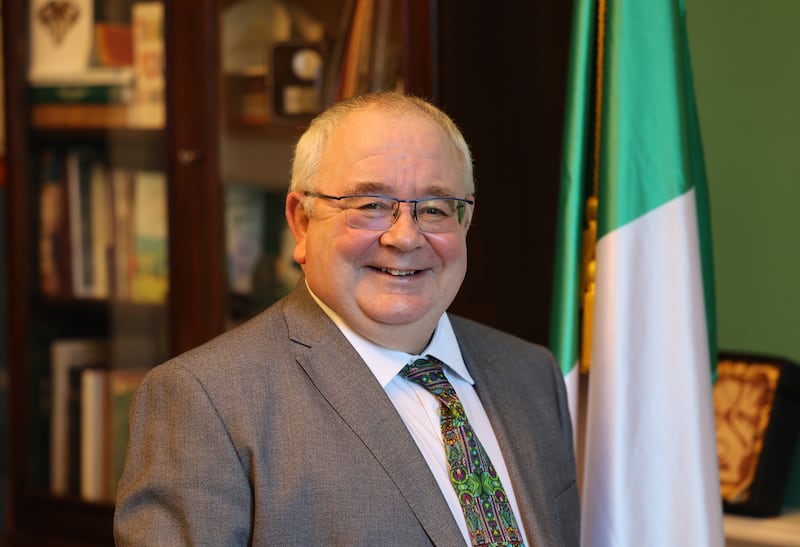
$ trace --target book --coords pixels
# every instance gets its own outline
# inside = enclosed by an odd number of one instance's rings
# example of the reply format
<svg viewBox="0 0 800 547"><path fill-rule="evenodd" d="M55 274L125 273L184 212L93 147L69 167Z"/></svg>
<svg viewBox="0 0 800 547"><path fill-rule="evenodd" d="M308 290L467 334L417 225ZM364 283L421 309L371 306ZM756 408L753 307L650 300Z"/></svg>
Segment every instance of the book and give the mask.
<svg viewBox="0 0 800 547"><path fill-rule="evenodd" d="M95 24L95 52L98 62L103 66L132 66L133 62L132 37L132 31L131 26L127 24L97 21Z"/></svg>
<svg viewBox="0 0 800 547"><path fill-rule="evenodd" d="M92 167L95 160L95 153L89 148L72 148L67 155L67 182L72 258L71 256L73 286L72 291L74 296L82 298L93 296L92 238L91 223L91 177Z"/></svg>
<svg viewBox="0 0 800 547"><path fill-rule="evenodd" d="M90 266L92 270L92 279L91 296L95 298L108 298L110 294L110 275L112 256L113 235L112 214L112 199L108 169L99 161L95 161L91 166L90 178L91 246L92 257Z"/></svg>
<svg viewBox="0 0 800 547"><path fill-rule="evenodd" d="M133 245L133 220L132 216L133 200L133 171L115 166L111 171L112 219L112 233L113 247L110 271L111 281L111 292L117 300L125 301L131 299L131 282L134 264Z"/></svg>
<svg viewBox="0 0 800 547"><path fill-rule="evenodd" d="M100 113L113 114L113 119L119 119L120 111L125 112L127 108L85 109L78 108L42 109L37 107L44 105L66 106L71 105L126 105L132 101L134 94L134 72L132 67L90 67L80 72L55 74L31 75L27 92L29 100L34 108L34 119L43 117L47 113L57 113L73 120L83 111L83 118L89 117L85 112L95 112L94 119ZM93 123L103 126L109 123L104 124L94 121ZM127 113L124 118L127 122Z"/></svg>
<svg viewBox="0 0 800 547"><path fill-rule="evenodd" d="M78 71L51 73L38 73L30 74L28 80L29 85L33 87L67 87L100 86L132 87L134 83L135 73L132 66L114 67L104 67L90 66Z"/></svg>
<svg viewBox="0 0 800 547"><path fill-rule="evenodd" d="M29 86L28 91L29 102L33 105L44 104L129 104L133 97L133 86L106 84L87 84L81 85L71 84L63 85L47 85Z"/></svg>
<svg viewBox="0 0 800 547"><path fill-rule="evenodd" d="M338 100L338 93L344 59L347 48L349 33L354 17L356 0L346 0L342 8L339 24L333 42L326 49L324 64L324 75L322 89L322 107L328 107Z"/></svg>
<svg viewBox="0 0 800 547"><path fill-rule="evenodd" d="M133 224L133 246L134 262L133 277L131 281L131 299L136 302L163 303L166 299L168 288L168 230L166 176L163 171L137 171L134 175Z"/></svg>
<svg viewBox="0 0 800 547"><path fill-rule="evenodd" d="M403 85L400 66L401 58L401 27L397 22L402 20L402 6L394 0L375 0L375 8L373 31L373 42L371 60L369 67L369 90L402 89Z"/></svg>
<svg viewBox="0 0 800 547"><path fill-rule="evenodd" d="M126 128L130 123L130 104L133 98L134 73L132 67L91 67L78 72L47 74L32 74L29 79L28 95L31 103L31 123L34 127L59 129L68 128L93 129Z"/></svg>
<svg viewBox="0 0 800 547"><path fill-rule="evenodd" d="M109 378L110 431L110 464L108 468L109 476L108 481L110 499L114 499L116 494L116 488L123 471L129 432L128 418L131 401L135 392L148 369L136 368L134 369L117 369L110 371Z"/></svg>
<svg viewBox="0 0 800 547"><path fill-rule="evenodd" d="M56 149L47 147L41 151L39 164L40 176L39 199L39 287L42 294L51 297L67 297L71 295L71 253L66 183L64 175L64 158L62 153Z"/></svg>
<svg viewBox="0 0 800 547"><path fill-rule="evenodd" d="M116 129L129 127L131 117L131 108L128 104L66 103L45 103L43 104L33 104L31 108L31 123L33 127L41 129L68 129L72 128L87 129Z"/></svg>
<svg viewBox="0 0 800 547"><path fill-rule="evenodd" d="M55 339L50 348L50 358L52 393L50 432L50 488L53 493L60 495L77 495L79 491L79 433L80 386L79 379L83 368L108 364L109 348L107 340L95 338Z"/></svg>
<svg viewBox="0 0 800 547"><path fill-rule="evenodd" d="M135 91L132 109L131 123L138 127L162 128L165 122L164 31L164 8L162 2L138 2L132 6L132 33L133 65L135 73Z"/></svg>
<svg viewBox="0 0 800 547"><path fill-rule="evenodd" d="M111 430L109 416L109 370L104 366L89 366L80 371L80 495L84 500L97 502L111 501L110 494L111 489L109 484L110 474L109 442Z"/></svg>
<svg viewBox="0 0 800 547"><path fill-rule="evenodd" d="M69 205L72 293L74 297L103 299L110 297L111 276L113 253L112 193L108 169L95 151L89 148L75 147L67 151L66 172L68 201Z"/></svg>
<svg viewBox="0 0 800 547"><path fill-rule="evenodd" d="M89 65L92 52L94 16L94 0L71 0L67 2L56 2L49 0L32 0L29 10L30 56L29 74L33 77L43 75L81 72Z"/></svg>
<svg viewBox="0 0 800 547"><path fill-rule="evenodd" d="M352 23L349 33L347 47L343 60L337 96L337 100L344 99L365 91L364 84L368 67L372 33L372 19L374 11L374 0L357 0Z"/></svg>
<svg viewBox="0 0 800 547"><path fill-rule="evenodd" d="M109 296L109 263L111 259L111 201L107 169L95 151L89 148L76 147L69 150L67 154L67 185L69 208L72 275L72 294L80 298L105 298Z"/></svg>

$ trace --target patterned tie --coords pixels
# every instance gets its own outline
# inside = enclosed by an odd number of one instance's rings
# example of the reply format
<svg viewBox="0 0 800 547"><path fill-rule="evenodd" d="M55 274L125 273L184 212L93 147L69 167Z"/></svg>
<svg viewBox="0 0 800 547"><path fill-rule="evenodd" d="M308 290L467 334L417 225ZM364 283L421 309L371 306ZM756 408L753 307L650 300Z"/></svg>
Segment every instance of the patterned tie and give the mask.
<svg viewBox="0 0 800 547"><path fill-rule="evenodd" d="M440 422L450 474L450 478L459 500L467 525L473 546L491 547L496 546L523 546L522 537L504 489L488 456L469 423L464 409L453 387L443 373L442 362L428 355L408 364L401 370L400 374L427 389L440 401Z"/></svg>

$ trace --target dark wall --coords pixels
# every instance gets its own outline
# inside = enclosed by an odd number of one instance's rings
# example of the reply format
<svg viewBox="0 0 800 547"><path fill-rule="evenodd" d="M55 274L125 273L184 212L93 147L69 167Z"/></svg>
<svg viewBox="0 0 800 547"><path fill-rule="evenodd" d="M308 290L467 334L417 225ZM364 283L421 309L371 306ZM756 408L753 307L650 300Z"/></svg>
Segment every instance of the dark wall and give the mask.
<svg viewBox="0 0 800 547"><path fill-rule="evenodd" d="M571 13L571 2L516 0L505 2L441 0L439 16L440 37L439 102L461 128L473 152L477 185L476 215L468 237L469 269L464 285L451 310L539 343L547 342L552 279L552 273Z"/></svg>

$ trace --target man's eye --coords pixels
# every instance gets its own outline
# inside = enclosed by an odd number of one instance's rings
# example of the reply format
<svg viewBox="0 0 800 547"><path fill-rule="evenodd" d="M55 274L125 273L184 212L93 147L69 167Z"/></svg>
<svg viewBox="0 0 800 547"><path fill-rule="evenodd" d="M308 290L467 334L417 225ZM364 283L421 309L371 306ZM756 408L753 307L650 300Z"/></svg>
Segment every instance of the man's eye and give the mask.
<svg viewBox="0 0 800 547"><path fill-rule="evenodd" d="M390 201L367 197L362 197L360 198L354 199L346 206L350 209L353 209L364 214L371 214L376 215L390 213L393 211L393 202Z"/></svg>
<svg viewBox="0 0 800 547"><path fill-rule="evenodd" d="M389 203L380 201L369 201L371 202L366 202L359 205L358 208L362 210L373 211L391 211L393 206Z"/></svg>
<svg viewBox="0 0 800 547"><path fill-rule="evenodd" d="M418 214L419 214L431 217L448 217L452 215L452 208L445 204L441 204L428 202L429 203L421 203L418 210Z"/></svg>

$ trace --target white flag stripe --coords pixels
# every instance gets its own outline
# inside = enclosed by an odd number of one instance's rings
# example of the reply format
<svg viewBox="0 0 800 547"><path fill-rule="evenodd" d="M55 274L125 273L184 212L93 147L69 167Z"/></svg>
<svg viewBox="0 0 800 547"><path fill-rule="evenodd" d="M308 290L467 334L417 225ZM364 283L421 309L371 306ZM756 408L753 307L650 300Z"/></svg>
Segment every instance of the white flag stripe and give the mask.
<svg viewBox="0 0 800 547"><path fill-rule="evenodd" d="M709 513L707 508L720 504L714 428L708 342L694 194L692 190L599 239L597 246L597 265L592 364L587 405L587 431L583 490L583 546L699 545L698 538L708 538L701 545L721 545L721 516L711 511L711 520L695 518Z"/></svg>

